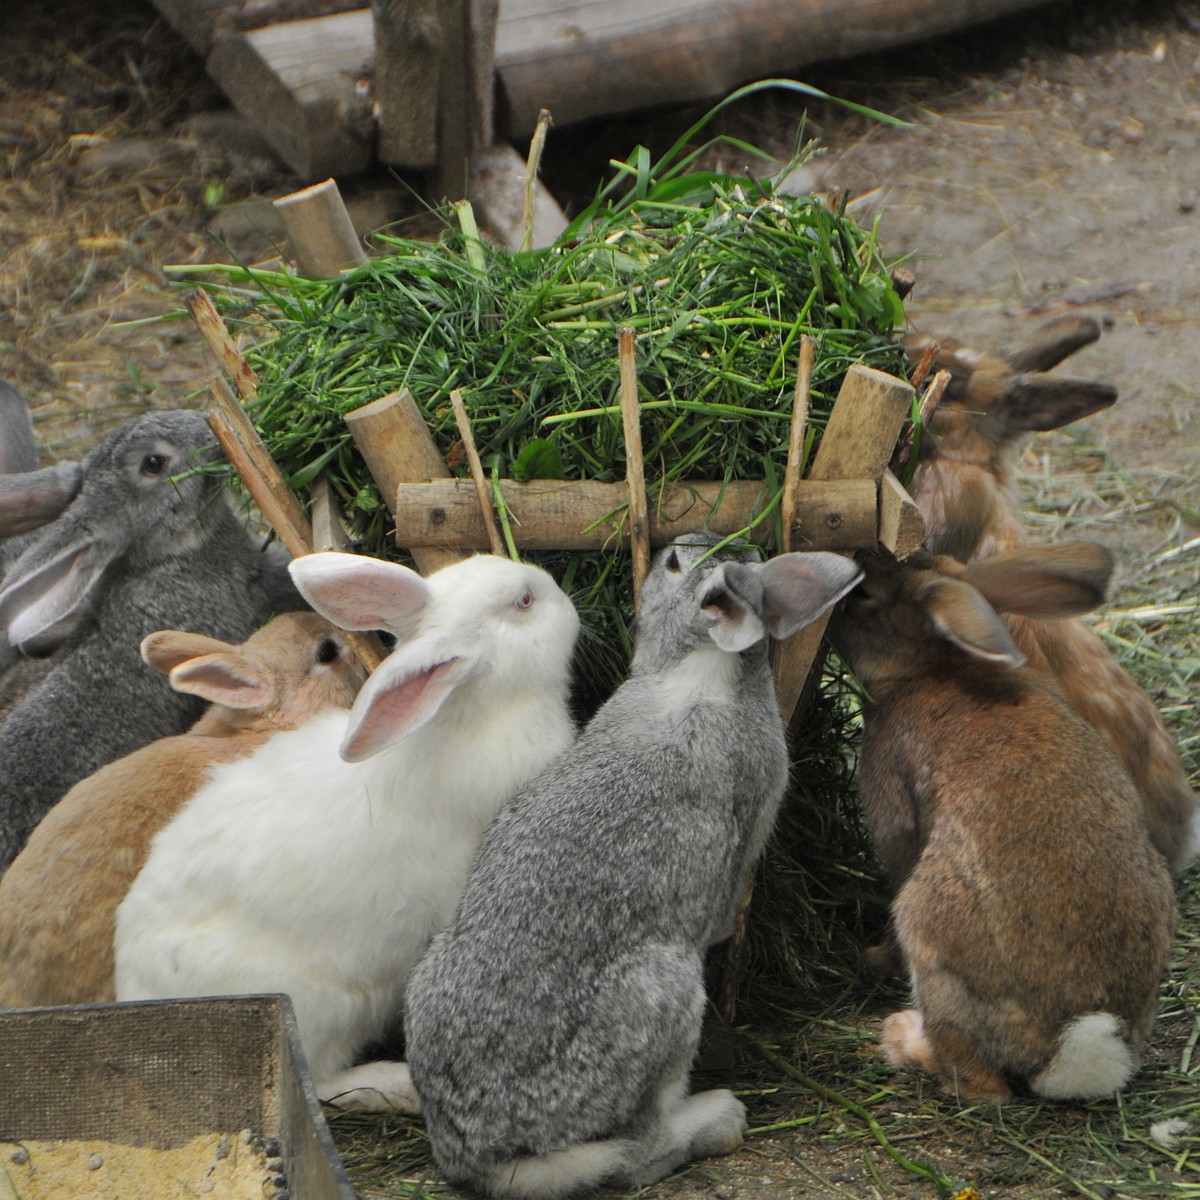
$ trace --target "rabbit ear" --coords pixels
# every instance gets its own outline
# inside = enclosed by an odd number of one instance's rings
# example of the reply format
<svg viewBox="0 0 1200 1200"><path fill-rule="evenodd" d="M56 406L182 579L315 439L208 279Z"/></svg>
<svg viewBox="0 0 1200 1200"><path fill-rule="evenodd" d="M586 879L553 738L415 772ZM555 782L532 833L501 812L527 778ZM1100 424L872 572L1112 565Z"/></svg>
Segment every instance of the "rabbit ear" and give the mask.
<svg viewBox="0 0 1200 1200"><path fill-rule="evenodd" d="M827 551L779 555L758 568L764 594L763 614L768 630L775 639L786 638L809 623L849 592L863 576L862 568L853 560Z"/></svg>
<svg viewBox="0 0 1200 1200"><path fill-rule="evenodd" d="M1096 341L1101 335L1101 325L1095 318L1076 314L1068 314L1043 323L1017 345L1001 351L1001 355L1015 372L1046 371L1083 347Z"/></svg>
<svg viewBox="0 0 1200 1200"><path fill-rule="evenodd" d="M79 492L82 480L82 468L78 462L65 462L38 470L27 470L22 473L0 475L0 537L14 536L40 527L60 516Z"/></svg>
<svg viewBox="0 0 1200 1200"><path fill-rule="evenodd" d="M38 456L31 415L27 404L19 392L6 382L0 381L0 474L30 473L37 468Z"/></svg>
<svg viewBox="0 0 1200 1200"><path fill-rule="evenodd" d="M1056 429L1110 407L1119 398L1116 388L1106 383L1068 378L1058 378L1035 374L1018 374L1007 380L991 411L1002 413L1010 429L1017 431L1041 432Z"/></svg>
<svg viewBox="0 0 1200 1200"><path fill-rule="evenodd" d="M191 694L230 708L246 710L263 708L276 698L277 690L275 679L249 656L232 649L203 655L182 663L171 670L169 676L171 687L176 691Z"/></svg>
<svg viewBox="0 0 1200 1200"><path fill-rule="evenodd" d="M700 602L707 633L719 648L728 652L739 652L753 646L765 636L766 629L760 613L761 603L757 595L759 590L754 580L755 565L723 561L704 581Z"/></svg>
<svg viewBox="0 0 1200 1200"><path fill-rule="evenodd" d="M1103 602L1113 567L1113 558L1105 548L1093 543L1077 542L1024 548L999 554L968 567L960 577L980 592L996 610L1039 619L1058 619L1080 615L1094 609Z"/></svg>
<svg viewBox="0 0 1200 1200"><path fill-rule="evenodd" d="M934 575L923 588L920 599L937 635L971 655L987 661L1019 668L1026 659L1012 639L1004 623L984 597L973 587L959 580Z"/></svg>
<svg viewBox="0 0 1200 1200"><path fill-rule="evenodd" d="M365 556L336 552L320 552L293 559L288 568L292 578L303 598L328 620L347 630L387 629L403 637L410 634L428 602L429 587L416 572L406 567Z"/></svg>
<svg viewBox="0 0 1200 1200"><path fill-rule="evenodd" d="M140 652L144 662L165 674L181 664L202 655L237 649L228 643L201 634L175 630L162 630L147 635L140 644Z"/></svg>
<svg viewBox="0 0 1200 1200"><path fill-rule="evenodd" d="M10 642L17 645L28 643L40 634L69 619L80 610L111 559L100 543L85 540L62 550L48 560L28 571L21 570L26 554L20 558L8 575L10 581L0 592L0 624L6 628Z"/></svg>
<svg viewBox="0 0 1200 1200"><path fill-rule="evenodd" d="M353 706L340 753L344 761L355 762L368 758L430 721L456 688L483 670L482 659L473 654L453 655L447 646L440 655L436 646L424 642L396 650L375 670L361 690Z"/></svg>

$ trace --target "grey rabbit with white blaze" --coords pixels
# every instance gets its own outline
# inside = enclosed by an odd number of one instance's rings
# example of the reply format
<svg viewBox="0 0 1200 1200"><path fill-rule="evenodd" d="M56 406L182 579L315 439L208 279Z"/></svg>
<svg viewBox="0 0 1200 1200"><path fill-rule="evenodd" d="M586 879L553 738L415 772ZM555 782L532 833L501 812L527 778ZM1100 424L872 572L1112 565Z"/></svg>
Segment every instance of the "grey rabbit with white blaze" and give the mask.
<svg viewBox="0 0 1200 1200"><path fill-rule="evenodd" d="M204 702L172 691L166 679L142 663L138 649L143 636L162 628L180 628L239 643L274 612L301 606L282 558L262 552L225 499L223 477L197 470L214 457L215 442L202 413L193 410L146 414L123 425L95 446L80 465L78 489L63 489L61 514L33 534L5 575L0 595L0 623L12 645L27 646L53 633L54 653L37 681L11 706L0 727L0 871L11 861L41 817L74 784L103 765L159 737L180 733L198 718ZM5 478L10 490L20 496L25 474Z"/></svg>
<svg viewBox="0 0 1200 1200"><path fill-rule="evenodd" d="M747 872L764 846L786 786L788 763L785 736L767 656L766 632L785 637L838 600L859 579L858 565L834 554L788 554L762 564L752 554L711 552L715 540L704 534L683 538L658 555L642 589L631 675L594 717L571 750L521 791L488 831L457 914L415 971L406 1000L406 1036L412 1076L423 1103L435 1158L450 1178L496 1196L561 1197L607 1183L628 1187L651 1183L686 1161L737 1148L745 1127L744 1106L727 1090L688 1095L688 1073L699 1040L705 997L702 960L707 947L729 936Z"/></svg>

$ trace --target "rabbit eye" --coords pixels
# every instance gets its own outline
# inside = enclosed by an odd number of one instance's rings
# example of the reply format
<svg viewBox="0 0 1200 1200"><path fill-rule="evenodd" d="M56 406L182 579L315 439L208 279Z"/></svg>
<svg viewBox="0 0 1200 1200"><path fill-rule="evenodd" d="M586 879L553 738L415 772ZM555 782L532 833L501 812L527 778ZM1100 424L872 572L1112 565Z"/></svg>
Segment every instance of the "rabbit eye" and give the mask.
<svg viewBox="0 0 1200 1200"><path fill-rule="evenodd" d="M677 572L681 569L676 550L672 549L669 555L665 561L665 565L666 569L673 572Z"/></svg>
<svg viewBox="0 0 1200 1200"><path fill-rule="evenodd" d="M514 607L519 611L526 611L533 605L534 599L532 592L527 588L514 603Z"/></svg>
<svg viewBox="0 0 1200 1200"><path fill-rule="evenodd" d="M317 649L316 656L316 662L324 664L336 661L339 657L339 648L336 642L331 638L327 638L321 642Z"/></svg>
<svg viewBox="0 0 1200 1200"><path fill-rule="evenodd" d="M140 471L143 476L152 477L157 477L165 471L168 461L167 456L159 453L151 453L144 457L140 466Z"/></svg>

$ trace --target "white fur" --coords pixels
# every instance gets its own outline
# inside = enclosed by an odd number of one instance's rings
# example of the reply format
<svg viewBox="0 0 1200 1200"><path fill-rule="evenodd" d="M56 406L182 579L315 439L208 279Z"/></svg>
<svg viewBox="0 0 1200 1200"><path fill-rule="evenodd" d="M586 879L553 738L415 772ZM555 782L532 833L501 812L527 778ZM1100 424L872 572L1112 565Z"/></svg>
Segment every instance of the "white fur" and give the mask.
<svg viewBox="0 0 1200 1200"><path fill-rule="evenodd" d="M658 685L661 690L661 710L664 714L686 711L699 702L728 700L738 676L740 663L737 655L713 646L703 646L690 653L677 664L663 673Z"/></svg>
<svg viewBox="0 0 1200 1200"><path fill-rule="evenodd" d="M444 612L438 612L436 636L484 652L490 666L457 688L432 718L368 759L348 764L337 754L351 716L343 711L323 714L299 730L278 734L247 759L221 766L154 841L145 866L118 911L116 943L116 997L125 999L285 991L293 1001L306 1057L322 1098L346 1089L343 1073L363 1044L381 1035L399 1012L409 974L432 937L452 916L483 833L505 801L568 746L574 735L566 704L568 665L578 623L571 605L546 576L543 614L524 624L506 608L451 635ZM481 569L462 564L477 592Z"/></svg>
<svg viewBox="0 0 1200 1200"><path fill-rule="evenodd" d="M330 1077L325 1082L321 1098L335 1107L346 1110L377 1112L401 1112L411 1115L419 1115L422 1111L421 1100L412 1081L411 1072L406 1062L376 1061L349 1068Z"/></svg>
<svg viewBox="0 0 1200 1200"><path fill-rule="evenodd" d="M579 1144L540 1156L513 1160L493 1169L489 1176L488 1193L498 1197L512 1197L516 1200L557 1200L575 1193L593 1190L626 1167L637 1148L637 1143L618 1140L605 1140Z"/></svg>
<svg viewBox="0 0 1200 1200"><path fill-rule="evenodd" d="M1136 1060L1127 1043L1121 1038L1118 1018L1107 1012L1093 1012L1076 1018L1065 1027L1060 1037L1059 1050L1047 1068L1030 1082L1035 1092L1050 1099L1096 1099L1111 1096L1126 1085L1136 1069Z"/></svg>

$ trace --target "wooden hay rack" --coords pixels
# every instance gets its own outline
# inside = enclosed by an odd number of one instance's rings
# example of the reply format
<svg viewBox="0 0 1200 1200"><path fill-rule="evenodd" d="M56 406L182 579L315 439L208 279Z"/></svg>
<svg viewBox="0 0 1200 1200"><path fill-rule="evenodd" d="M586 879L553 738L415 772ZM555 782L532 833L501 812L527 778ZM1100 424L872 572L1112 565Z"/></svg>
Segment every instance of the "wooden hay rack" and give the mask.
<svg viewBox="0 0 1200 1200"><path fill-rule="evenodd" d="M627 470L624 482L485 480L474 450L467 403L459 393L451 395L473 477L453 478L412 395L407 389L370 401L344 417L356 446L386 502L396 528L395 544L426 574L477 551L572 550L629 547L636 593L654 550L680 535L703 530L730 535L753 524L771 493L765 480L704 481L670 484L644 479L632 329L621 329L617 349ZM812 341L802 337L781 502L784 550L830 550L848 553L881 545L903 558L920 546L924 532L921 515L890 467L916 395L914 384L861 364L849 368L806 477L800 475L812 364ZM187 307L235 393L220 376L211 381L210 425L242 483L292 555L345 547L344 527L328 486L319 477L312 488L311 520L272 459L241 405L256 401L257 380L205 291L190 294ZM773 664L782 715L789 726L804 713L820 669L825 617L773 648ZM336 245L340 222L308 221L290 230L299 261L339 261ZM732 1018L743 951L751 881L718 988L720 1009ZM359 635L355 646L370 669L385 653L377 635ZM932 406L945 381L939 377L929 386L922 409ZM920 383L927 363L921 363L913 377ZM503 534L496 509L503 509Z"/></svg>

